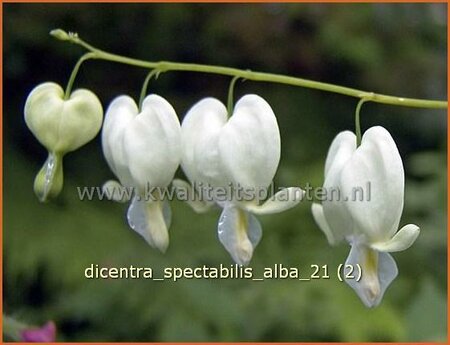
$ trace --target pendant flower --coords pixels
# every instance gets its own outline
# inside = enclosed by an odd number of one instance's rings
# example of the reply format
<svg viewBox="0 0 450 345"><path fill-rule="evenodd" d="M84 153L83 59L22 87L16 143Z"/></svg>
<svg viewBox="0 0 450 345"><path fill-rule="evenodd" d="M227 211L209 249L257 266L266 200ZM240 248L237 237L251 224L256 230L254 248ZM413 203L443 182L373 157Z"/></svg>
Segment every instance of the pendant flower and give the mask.
<svg viewBox="0 0 450 345"><path fill-rule="evenodd" d="M223 209L218 225L218 238L237 264L247 265L251 259L254 250L261 238L262 232L260 224L253 214L267 214L281 212L294 206L303 198L304 191L293 187L281 190L260 206L259 201L267 196L267 187L271 184L279 163L281 146L280 134L276 118L269 104L258 95L246 95L238 101L229 120L226 107L218 100L213 98L206 98L200 101L189 110L182 123L182 140L183 144L182 167L186 175L204 202L203 207L196 203L192 205L195 211L203 211L216 202ZM177 186L188 185L179 181L174 182Z"/></svg>
<svg viewBox="0 0 450 345"><path fill-rule="evenodd" d="M106 114L102 134L102 146L105 157L111 169L125 188L133 188L134 196L127 215L129 226L138 233L153 247L165 252L169 243L168 229L171 221L170 207L167 201L162 198L163 193L157 193L158 188L162 189L169 185L180 163L181 157L181 139L180 124L174 108L162 97L155 95L150 95L145 98L140 113L138 107L132 98L125 96L117 97L110 105ZM115 184L106 183L111 186Z"/></svg>
<svg viewBox="0 0 450 345"><path fill-rule="evenodd" d="M63 156L67 153L75 150L92 140L100 130L103 118L103 111L102 106L96 95L87 89L79 89L72 93L69 99L64 99L64 91L57 83L47 82L39 85L32 90L26 101L24 110L25 122L30 130L38 140L48 151L49 155L47 160L37 175L34 182L34 190L40 201L46 201L57 196L61 191L63 184Z"/></svg>
<svg viewBox="0 0 450 345"><path fill-rule="evenodd" d="M363 273L360 281L346 278L346 283L352 287L367 307L377 306L381 301L385 291L398 274L396 263L389 253L405 250L415 241L420 231L418 225L408 224L398 230L404 202L404 173L402 161L396 145L388 131L382 127L376 126L367 130L363 136L360 147L356 147L356 137L352 132L346 131L339 133L333 141L329 150L325 165L325 177L324 188L327 192L327 198L321 204L313 203L312 212L316 222L325 234L330 244L335 244L344 239L352 246L345 265L360 266Z"/></svg>

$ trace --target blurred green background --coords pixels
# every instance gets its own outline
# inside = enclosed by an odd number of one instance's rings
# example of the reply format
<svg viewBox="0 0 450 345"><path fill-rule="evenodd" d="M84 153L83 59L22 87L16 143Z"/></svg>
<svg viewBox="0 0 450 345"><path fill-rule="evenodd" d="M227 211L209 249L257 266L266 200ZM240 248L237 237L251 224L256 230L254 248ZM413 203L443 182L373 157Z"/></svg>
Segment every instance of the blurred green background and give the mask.
<svg viewBox="0 0 450 345"><path fill-rule="evenodd" d="M158 271L165 267L184 267L232 265L231 259L216 237L219 209L202 216L194 213L186 204L174 201L170 248L164 256L151 248L127 226L125 216L127 205L108 202L77 200L76 186L98 186L113 177L103 157L99 138L65 158L65 189L57 201L41 205L33 193L33 180L47 154L27 129L23 119L24 101L32 88L43 81L54 81L64 86L77 59L84 52L78 47L52 39L47 32L58 27L77 32L89 42L108 51L154 61L167 60L224 65L292 75L381 93L420 98L447 99L447 9L445 4L3 4L4 89L3 93L4 177L3 277L5 313L29 324L39 325L50 319L56 321L59 340L83 341L444 341L447 337L446 294L447 214L446 111L367 104L362 109L363 130L377 124L386 127L395 138L405 165L406 179L405 210L400 224L416 223L423 232L410 250L394 254L400 272L378 308L366 310L354 292L333 273L330 280L318 280L307 283L290 280L273 280L260 283L243 280L183 280L175 283L140 280L85 280L84 269L92 263L112 267L149 266ZM247 81L237 84L236 96L254 92L268 100L277 115L282 138L282 158L275 180L276 186L320 186L323 182L323 166L329 144L339 131L353 128L353 113L358 100L320 91ZM332 271L348 257L348 245L331 248L311 217L309 200L286 212L260 218L264 233L250 266L257 272L276 263L307 270L311 264L328 265ZM171 71L150 84L150 90L167 98L182 118L191 105L207 95L226 101L229 77ZM146 70L102 61L89 61L82 68L74 86L89 88L99 96L105 108L118 94L128 94L137 99Z"/></svg>

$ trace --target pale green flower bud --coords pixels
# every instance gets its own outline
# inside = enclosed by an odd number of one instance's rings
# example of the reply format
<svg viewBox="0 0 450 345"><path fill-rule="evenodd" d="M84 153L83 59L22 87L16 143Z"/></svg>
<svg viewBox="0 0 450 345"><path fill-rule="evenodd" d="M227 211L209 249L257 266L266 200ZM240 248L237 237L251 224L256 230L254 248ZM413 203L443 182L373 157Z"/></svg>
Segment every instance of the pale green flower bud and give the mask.
<svg viewBox="0 0 450 345"><path fill-rule="evenodd" d="M64 91L57 83L46 82L33 89L27 99L24 111L26 124L37 139L49 152L49 157L35 179L34 190L41 201L45 201L50 197L56 197L62 189L63 182L62 159L65 154L75 150L87 143L95 137L101 128L103 113L102 105L95 94L88 90L80 89L72 93L69 99L64 99Z"/></svg>
<svg viewBox="0 0 450 345"><path fill-rule="evenodd" d="M50 30L50 35L60 40L65 41L70 40L70 34L61 29L55 29L51 31Z"/></svg>

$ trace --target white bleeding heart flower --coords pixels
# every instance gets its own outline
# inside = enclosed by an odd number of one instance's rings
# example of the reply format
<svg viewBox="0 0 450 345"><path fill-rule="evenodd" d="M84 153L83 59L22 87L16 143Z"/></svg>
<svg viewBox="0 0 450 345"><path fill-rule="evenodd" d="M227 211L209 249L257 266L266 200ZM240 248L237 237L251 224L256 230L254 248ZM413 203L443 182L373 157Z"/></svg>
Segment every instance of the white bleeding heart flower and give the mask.
<svg viewBox="0 0 450 345"><path fill-rule="evenodd" d="M276 118L269 104L258 95L246 95L236 103L232 116L228 119L227 109L218 99L206 98L200 101L189 110L182 123L182 140L183 144L182 167L188 178L205 202L203 206L198 204L192 204L195 211L204 211L210 205L215 203L223 208L218 225L218 233L219 239L236 263L246 265L251 259L254 250L262 236L261 226L253 214L262 214L277 213L295 206L303 198L304 191L293 187L282 190L260 206L258 201L264 198L276 172L280 159L281 143L279 130ZM187 185L179 181L173 182L179 185Z"/></svg>
<svg viewBox="0 0 450 345"><path fill-rule="evenodd" d="M106 113L102 134L102 146L105 157L111 169L120 181L121 185L134 190L134 197L128 211L127 217L130 227L140 234L149 244L163 252L167 249L169 242L168 230L171 218L170 207L167 201L161 199L161 193L148 194L158 188L163 189L169 185L181 161L181 137L180 124L174 108L163 98L157 95L149 95L144 100L140 112L134 100L127 96L120 96L113 100ZM104 189L113 189L119 185L108 182ZM122 199L114 193L118 192L117 188L113 194L113 199Z"/></svg>
<svg viewBox="0 0 450 345"><path fill-rule="evenodd" d="M352 246L346 264L354 266L360 265L362 272L361 280L346 279L347 284L352 287L367 307L377 306L381 301L385 291L398 274L396 263L389 253L408 249L416 239L420 231L418 225L408 224L398 230L404 202L404 173L402 161L396 145L388 131L382 127L376 126L367 130L363 136L360 147L356 147L356 137L352 132L346 131L339 133L333 141L329 150L325 166L325 177L324 188L327 192L327 198L320 204L316 203L312 204L312 213L317 223L326 236L330 244L335 244L344 239ZM338 191L340 195L332 197L333 191ZM362 198L356 191L367 193Z"/></svg>
<svg viewBox="0 0 450 345"><path fill-rule="evenodd" d="M63 158L66 153L76 150L93 139L100 130L103 118L103 111L102 106L96 95L87 89L79 89L73 92L68 99L65 99L64 91L58 84L51 82L46 82L39 85L32 90L27 98L24 109L25 121L30 130L39 141L49 152L48 159L37 175L34 182L34 191L41 201L45 201L58 195L63 185Z"/></svg>

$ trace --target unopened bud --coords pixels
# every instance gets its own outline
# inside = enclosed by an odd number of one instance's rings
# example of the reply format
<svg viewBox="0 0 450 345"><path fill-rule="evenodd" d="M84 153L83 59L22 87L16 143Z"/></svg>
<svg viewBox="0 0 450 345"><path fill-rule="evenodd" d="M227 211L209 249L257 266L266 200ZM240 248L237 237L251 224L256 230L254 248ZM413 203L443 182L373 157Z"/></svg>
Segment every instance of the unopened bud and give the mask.
<svg viewBox="0 0 450 345"><path fill-rule="evenodd" d="M70 36L68 33L61 29L55 29L51 31L50 30L50 35L60 40L65 41L70 40Z"/></svg>

